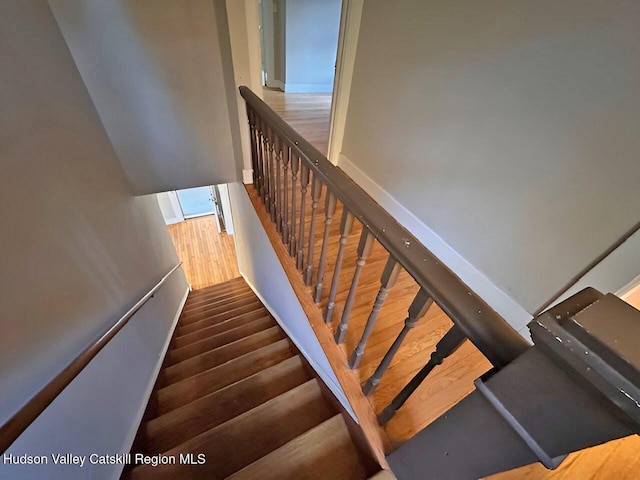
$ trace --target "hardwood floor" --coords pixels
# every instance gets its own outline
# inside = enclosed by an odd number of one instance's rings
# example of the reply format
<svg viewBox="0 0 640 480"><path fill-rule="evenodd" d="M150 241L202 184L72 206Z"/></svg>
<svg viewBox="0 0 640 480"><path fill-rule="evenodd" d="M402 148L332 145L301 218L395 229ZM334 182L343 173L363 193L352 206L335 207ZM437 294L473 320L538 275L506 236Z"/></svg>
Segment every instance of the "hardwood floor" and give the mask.
<svg viewBox="0 0 640 480"><path fill-rule="evenodd" d="M326 156L327 152L329 131L329 119L332 97L330 93L284 93L278 90L264 89L263 94L264 101L296 130L322 153Z"/></svg>
<svg viewBox="0 0 640 480"><path fill-rule="evenodd" d="M382 435L387 435L393 447L410 438L473 390L473 381L489 369L491 365L474 346L466 341L463 346L433 372L388 424ZM492 480L526 479L531 480L604 480L640 478L640 438L634 436L572 454L556 471L549 471L538 464L493 476ZM436 343L451 325L450 319L435 305L409 334L378 388L368 399L376 413L380 412L408 381L427 361ZM374 370L401 328L409 305L418 288L410 276L404 271L388 297L382 310L359 369L338 374L347 394L353 394L348 375L357 383L363 384ZM288 94L265 90L264 100L301 134L322 152L326 152L329 120L330 98L304 94ZM356 299L349 321L346 342L338 347L342 355L341 361L346 362L358 341L379 287L380 274L387 256L382 247L376 244L363 270ZM336 307L330 328L332 334L340 318L357 260L355 249L362 228L356 223L347 241L348 246L339 280ZM329 253L321 303L315 307L312 300L302 302L310 316L318 319L325 306L337 250L341 209L339 205L330 229L333 241ZM324 201L320 201L318 212L318 222L314 239L314 283L317 269L324 218ZM293 283L298 278L298 289L311 293L312 289L304 286L292 260L281 247L279 254ZM273 242L278 236L253 189L249 187L250 196ZM328 345L332 338L311 322L326 351L331 355ZM375 437L376 429L370 417L360 421L365 429ZM381 438L377 447L389 450L386 438ZM305 215L305 239L309 234L309 215Z"/></svg>
<svg viewBox="0 0 640 480"><path fill-rule="evenodd" d="M189 284L196 290L227 281L240 276L233 237L225 233L218 233L214 216L210 215L191 219L167 226L176 250L181 261Z"/></svg>

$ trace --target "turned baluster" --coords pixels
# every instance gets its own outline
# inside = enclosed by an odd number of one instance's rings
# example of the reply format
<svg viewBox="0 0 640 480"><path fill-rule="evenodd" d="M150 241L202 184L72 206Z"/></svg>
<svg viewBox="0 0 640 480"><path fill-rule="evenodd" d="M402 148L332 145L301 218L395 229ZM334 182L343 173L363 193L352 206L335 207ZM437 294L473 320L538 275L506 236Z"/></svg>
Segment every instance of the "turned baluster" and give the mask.
<svg viewBox="0 0 640 480"><path fill-rule="evenodd" d="M363 388L363 393L368 396L376 389L382 377L386 371L409 331L415 326L418 320L424 316L434 301L426 292L425 290L421 288L408 309L408 315L405 320L405 324L390 348L385 355L380 364L374 373L367 381Z"/></svg>
<svg viewBox="0 0 640 480"><path fill-rule="evenodd" d="M337 328L335 335L335 341L339 344L344 342L346 335L349 316L354 302L362 267L364 266L373 246L375 238L363 225L363 227L357 251L358 257L350 289L344 307L340 323Z"/></svg>
<svg viewBox="0 0 640 480"><path fill-rule="evenodd" d="M269 188L270 206L269 211L271 220L275 225L276 221L276 187L277 189L275 171L275 157L274 134L273 129L269 126L267 130L268 134L268 143L269 151L268 155L269 161Z"/></svg>
<svg viewBox="0 0 640 480"><path fill-rule="evenodd" d="M276 187L276 192L275 205L276 203L275 220L276 230L282 235L282 176L281 170L282 152L282 143L278 134L276 132L274 141L275 151L275 159L276 181L275 183Z"/></svg>
<svg viewBox="0 0 640 480"><path fill-rule="evenodd" d="M411 380L380 414L377 419L381 425L385 424L395 415L396 411L400 408L427 377L431 371L459 348L466 338L461 329L455 324L438 343L428 362Z"/></svg>
<svg viewBox="0 0 640 480"><path fill-rule="evenodd" d="M390 255L384 268L381 278L381 285L366 323L362 336L349 361L349 367L353 369L358 367L360 363L365 350L367 341L375 326L379 313L390 290L395 284L401 268L400 264Z"/></svg>
<svg viewBox="0 0 640 480"><path fill-rule="evenodd" d="M311 214L309 235L308 254L307 262L304 279L307 286L310 286L312 282L313 260L314 254L315 227L318 203L321 196L322 188L322 184L315 174L314 174L312 182L311 193L312 206L311 207Z"/></svg>
<svg viewBox="0 0 640 480"><path fill-rule="evenodd" d="M257 159L257 165L258 165L256 174L258 182L257 186L258 193L264 204L264 177L263 170L264 166L263 147L263 139L260 118L257 113L254 112L255 124L255 139L256 143Z"/></svg>
<svg viewBox="0 0 640 480"><path fill-rule="evenodd" d="M327 193L325 203L325 224L323 238L315 287L314 302L319 303L321 298L324 273L326 262L330 231L330 227L336 206L336 199L334 195L327 190Z"/></svg>
<svg viewBox="0 0 640 480"><path fill-rule="evenodd" d="M252 171L254 188L258 189L258 163L256 143L256 136L255 119L253 110L247 104L247 111L248 121L250 132L250 145L251 153L252 165L253 173Z"/></svg>
<svg viewBox="0 0 640 480"><path fill-rule="evenodd" d="M297 251L296 228L296 211L297 213L296 205L297 187L296 187L300 161L299 156L292 151L291 161L292 181L292 185L291 192L292 196L291 207L291 226L289 240L289 254L293 257Z"/></svg>
<svg viewBox="0 0 640 480"><path fill-rule="evenodd" d="M337 294L337 289L339 281L339 277L343 260L345 247L349 233L350 234L353 224L353 215L344 207L340 228L341 230L341 235L339 241L339 245L328 300L325 310L325 322L328 323L331 321L335 305L335 298Z"/></svg>
<svg viewBox="0 0 640 480"><path fill-rule="evenodd" d="M266 125L263 119L260 117L260 130L262 143L261 147L262 155L262 164L263 186L262 196L263 202L268 213L270 204L269 195L269 181L268 170L269 172L268 142L266 129Z"/></svg>
<svg viewBox="0 0 640 480"><path fill-rule="evenodd" d="M301 195L300 208L299 231L297 241L298 248L297 253L297 260L296 264L298 269L302 272L304 259L304 237L306 206L306 200L309 178L309 170L301 159L300 175Z"/></svg>
<svg viewBox="0 0 640 480"><path fill-rule="evenodd" d="M282 240L285 245L288 245L289 241L289 195L288 191L289 179L288 173L289 167L290 150L288 145L286 142L282 142L283 154L283 159L284 195L284 199L282 219L283 224L282 233Z"/></svg>

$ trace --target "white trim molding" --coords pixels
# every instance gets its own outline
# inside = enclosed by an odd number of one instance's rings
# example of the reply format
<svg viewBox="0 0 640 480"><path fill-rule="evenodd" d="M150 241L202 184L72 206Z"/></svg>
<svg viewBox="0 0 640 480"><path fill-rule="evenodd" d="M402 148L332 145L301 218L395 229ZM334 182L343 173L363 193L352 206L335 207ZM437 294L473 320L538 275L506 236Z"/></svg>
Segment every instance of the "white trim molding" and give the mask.
<svg viewBox="0 0 640 480"><path fill-rule="evenodd" d="M338 161L342 146L355 61L364 0L343 0L337 54L333 94L330 117L330 125L328 147L328 159L335 165Z"/></svg>
<svg viewBox="0 0 640 480"><path fill-rule="evenodd" d="M526 339L530 341L526 325L532 320L532 314L528 312L512 298L497 286L482 272L469 262L448 244L436 233L363 172L344 155L340 153L337 165L362 188L392 216L411 233L428 249L446 265L466 284L510 324L517 331Z"/></svg>
<svg viewBox="0 0 640 480"><path fill-rule="evenodd" d="M250 169L243 169L242 173L243 181L244 184L253 184L253 170L252 168Z"/></svg>

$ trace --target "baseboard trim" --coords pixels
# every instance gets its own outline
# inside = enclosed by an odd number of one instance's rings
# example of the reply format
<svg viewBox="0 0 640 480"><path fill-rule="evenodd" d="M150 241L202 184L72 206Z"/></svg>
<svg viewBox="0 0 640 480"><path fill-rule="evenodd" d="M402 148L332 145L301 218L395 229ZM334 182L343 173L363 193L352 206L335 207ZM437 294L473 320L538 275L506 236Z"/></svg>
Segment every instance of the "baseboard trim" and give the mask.
<svg viewBox="0 0 640 480"><path fill-rule="evenodd" d="M284 92L291 93L332 93L333 89L333 84L294 84L286 83L283 88Z"/></svg>
<svg viewBox="0 0 640 480"><path fill-rule="evenodd" d="M527 340L531 341L526 326L532 320L532 314L528 312L507 294L497 286L483 273L470 263L418 218L385 190L363 172L344 155L340 154L338 158L338 166L411 233L477 294L485 301Z"/></svg>
<svg viewBox="0 0 640 480"><path fill-rule="evenodd" d="M189 285L185 290L185 292L176 312L169 332L150 378L152 379L149 383L145 392L144 399L138 412L135 421L132 425L132 429L128 434L121 450L121 453L130 452L136 436L142 422L143 418L145 412L162 366L179 319L191 289ZM120 478L125 465L120 469L116 469L118 474L115 478Z"/></svg>
<svg viewBox="0 0 640 480"><path fill-rule="evenodd" d="M243 169L242 171L243 183L246 184L253 184L253 169Z"/></svg>
<svg viewBox="0 0 640 480"><path fill-rule="evenodd" d="M306 360L331 391L336 398L342 405L357 424L358 420L341 385L325 375L323 375L323 370L309 353L305 349L295 337L286 324L275 311L261 294L259 290L253 284L242 272L240 272L245 281L279 325L285 332L289 340L293 342L296 347L302 354ZM299 302L297 296L292 291L292 300ZM336 394L340 391L340 395Z"/></svg>

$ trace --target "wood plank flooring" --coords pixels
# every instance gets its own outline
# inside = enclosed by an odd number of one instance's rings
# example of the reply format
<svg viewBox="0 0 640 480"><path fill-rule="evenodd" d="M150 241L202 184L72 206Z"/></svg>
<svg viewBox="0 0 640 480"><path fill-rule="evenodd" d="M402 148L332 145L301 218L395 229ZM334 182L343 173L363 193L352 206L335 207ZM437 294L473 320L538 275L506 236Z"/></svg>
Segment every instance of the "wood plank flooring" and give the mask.
<svg viewBox="0 0 640 480"><path fill-rule="evenodd" d="M216 226L215 217L211 215L191 219L168 226L169 232L176 250L181 261L188 281L194 290L200 289L236 278L240 276L233 237L225 233L219 233Z"/></svg>
<svg viewBox="0 0 640 480"><path fill-rule="evenodd" d="M473 390L473 381L489 369L491 365L474 346L467 342L431 374L386 427L386 434L392 445L399 445L414 435ZM595 479L599 480L640 478L640 440L635 436L573 454L560 468L552 472L539 465L534 465L495 476L491 480L509 480L519 478L530 480L543 480ZM410 379L427 361L437 342L452 323L439 308L434 307L409 334L378 388L369 399L375 412L379 413ZM369 340L360 368L352 372L356 381L362 385L374 370L401 328L409 305L418 288L414 281L406 272L402 272L396 285L389 295L380 314L377 326ZM330 98L319 98L315 95L293 94L264 90L264 100L295 129L322 152L326 152L328 133ZM387 255L382 247L376 244L363 270L355 303L350 316L346 341L339 347L345 363L358 341L379 287L379 280ZM335 331L351 281L357 257L355 250L362 228L356 223L347 241L347 249L340 278L331 332ZM323 287L323 298L315 312L324 310L326 298L333 274L333 265L337 250L341 209L339 205L331 226L332 245L329 252ZM318 217L314 239L314 283L320 249L324 218L324 202L320 201L318 211ZM258 197L249 185L250 196L273 241L279 235L270 224ZM290 278L300 277L291 258L283 262ZM332 339L316 330L323 346ZM305 215L305 240L309 234L309 215ZM375 432L376 425L367 425L368 418L363 423L363 428ZM302 304L308 312L314 301L307 301ZM635 472L635 476L622 476L624 471ZM285 254L283 247L279 252L282 261ZM632 470L625 470L624 465L633 465ZM378 444L385 448L385 438ZM313 290L300 283L308 292Z"/></svg>
<svg viewBox="0 0 640 480"><path fill-rule="evenodd" d="M329 119L332 97L330 93L284 93L278 90L264 88L263 97L265 102L307 140L326 156L327 154L329 130Z"/></svg>

